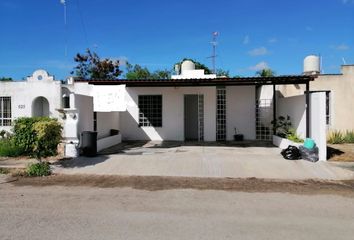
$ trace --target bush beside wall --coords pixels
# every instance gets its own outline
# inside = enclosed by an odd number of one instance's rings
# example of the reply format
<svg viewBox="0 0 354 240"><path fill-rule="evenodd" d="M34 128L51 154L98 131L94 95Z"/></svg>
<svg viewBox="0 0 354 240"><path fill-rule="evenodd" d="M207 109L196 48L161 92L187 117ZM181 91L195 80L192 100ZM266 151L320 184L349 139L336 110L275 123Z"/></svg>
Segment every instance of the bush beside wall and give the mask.
<svg viewBox="0 0 354 240"><path fill-rule="evenodd" d="M62 127L57 119L53 119L46 117L35 117L33 118L26 117L15 119L13 130L14 135L10 138L1 140L0 145L0 152L3 145L3 156L13 156L14 148L17 156L22 155L31 156L40 159L44 157L55 156L57 153L57 147L61 139L61 135Z"/></svg>

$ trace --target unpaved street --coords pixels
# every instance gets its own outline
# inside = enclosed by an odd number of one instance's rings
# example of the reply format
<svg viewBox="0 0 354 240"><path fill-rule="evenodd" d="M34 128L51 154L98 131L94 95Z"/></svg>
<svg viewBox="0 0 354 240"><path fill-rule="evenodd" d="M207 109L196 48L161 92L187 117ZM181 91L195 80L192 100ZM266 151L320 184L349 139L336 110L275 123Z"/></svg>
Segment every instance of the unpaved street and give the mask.
<svg viewBox="0 0 354 240"><path fill-rule="evenodd" d="M105 188L77 186L15 186L11 184L0 184L0 239L32 239L71 239L164 239L279 239L317 239L326 240L353 239L354 233L354 200L351 196L328 195L324 194L316 195L266 192L258 193L230 191L178 189L153 191L114 187L110 188Z"/></svg>

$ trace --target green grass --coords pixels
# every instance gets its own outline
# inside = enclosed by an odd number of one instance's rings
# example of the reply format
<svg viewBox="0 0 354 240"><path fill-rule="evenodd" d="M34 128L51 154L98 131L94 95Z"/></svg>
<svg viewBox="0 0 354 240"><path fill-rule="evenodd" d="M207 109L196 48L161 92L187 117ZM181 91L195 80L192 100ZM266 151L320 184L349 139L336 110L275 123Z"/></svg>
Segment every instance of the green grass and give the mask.
<svg viewBox="0 0 354 240"><path fill-rule="evenodd" d="M22 154L22 150L14 144L14 142L11 138L9 139L1 139L0 142L0 157L17 157L21 155Z"/></svg>
<svg viewBox="0 0 354 240"><path fill-rule="evenodd" d="M353 130L349 131L347 130L344 137L344 142L347 143L354 143L354 132Z"/></svg>

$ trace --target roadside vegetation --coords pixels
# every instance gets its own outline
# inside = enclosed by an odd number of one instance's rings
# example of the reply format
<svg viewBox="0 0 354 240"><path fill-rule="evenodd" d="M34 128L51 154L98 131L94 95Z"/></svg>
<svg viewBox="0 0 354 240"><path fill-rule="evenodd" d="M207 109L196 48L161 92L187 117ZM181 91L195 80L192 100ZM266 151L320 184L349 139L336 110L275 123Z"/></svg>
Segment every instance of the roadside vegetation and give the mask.
<svg viewBox="0 0 354 240"><path fill-rule="evenodd" d="M350 143L354 143L354 131L352 130L350 131L348 130L345 132L335 130L333 131L332 131L328 134L327 141L330 144L337 144Z"/></svg>
<svg viewBox="0 0 354 240"><path fill-rule="evenodd" d="M61 139L62 125L55 119L44 117L36 117L32 118L26 117L15 120L13 128L13 134L7 133L2 131L0 134L0 157L15 157L26 156L35 158L39 161L38 163L30 164L26 170L26 176L46 176L51 174L49 163L45 162L42 162L42 159L48 157L57 155L57 147Z"/></svg>

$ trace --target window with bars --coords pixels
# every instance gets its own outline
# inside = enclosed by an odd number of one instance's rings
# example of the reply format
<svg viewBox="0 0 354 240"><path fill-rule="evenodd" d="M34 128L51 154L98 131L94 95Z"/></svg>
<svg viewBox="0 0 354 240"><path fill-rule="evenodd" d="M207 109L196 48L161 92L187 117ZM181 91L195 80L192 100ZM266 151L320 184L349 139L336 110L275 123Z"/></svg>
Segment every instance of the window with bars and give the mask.
<svg viewBox="0 0 354 240"><path fill-rule="evenodd" d="M139 95L138 99L139 115L139 126L143 126L162 127L162 95Z"/></svg>
<svg viewBox="0 0 354 240"><path fill-rule="evenodd" d="M217 97L217 101L216 124L217 122L216 131L216 140L219 141L225 141L226 139L226 89L223 87L218 87L216 97Z"/></svg>
<svg viewBox="0 0 354 240"><path fill-rule="evenodd" d="M204 95L200 95L202 94L198 95L198 116L199 134L199 141L204 141Z"/></svg>
<svg viewBox="0 0 354 240"><path fill-rule="evenodd" d="M11 126L12 115L11 110L11 97L0 97L0 126Z"/></svg>
<svg viewBox="0 0 354 240"><path fill-rule="evenodd" d="M257 100L256 101L256 139L259 140L271 141L273 132L272 131L272 125L271 123L273 119L273 99L259 99Z"/></svg>
<svg viewBox="0 0 354 240"><path fill-rule="evenodd" d="M331 101L331 91L326 91L326 123L327 125L331 125L331 109L330 105Z"/></svg>

